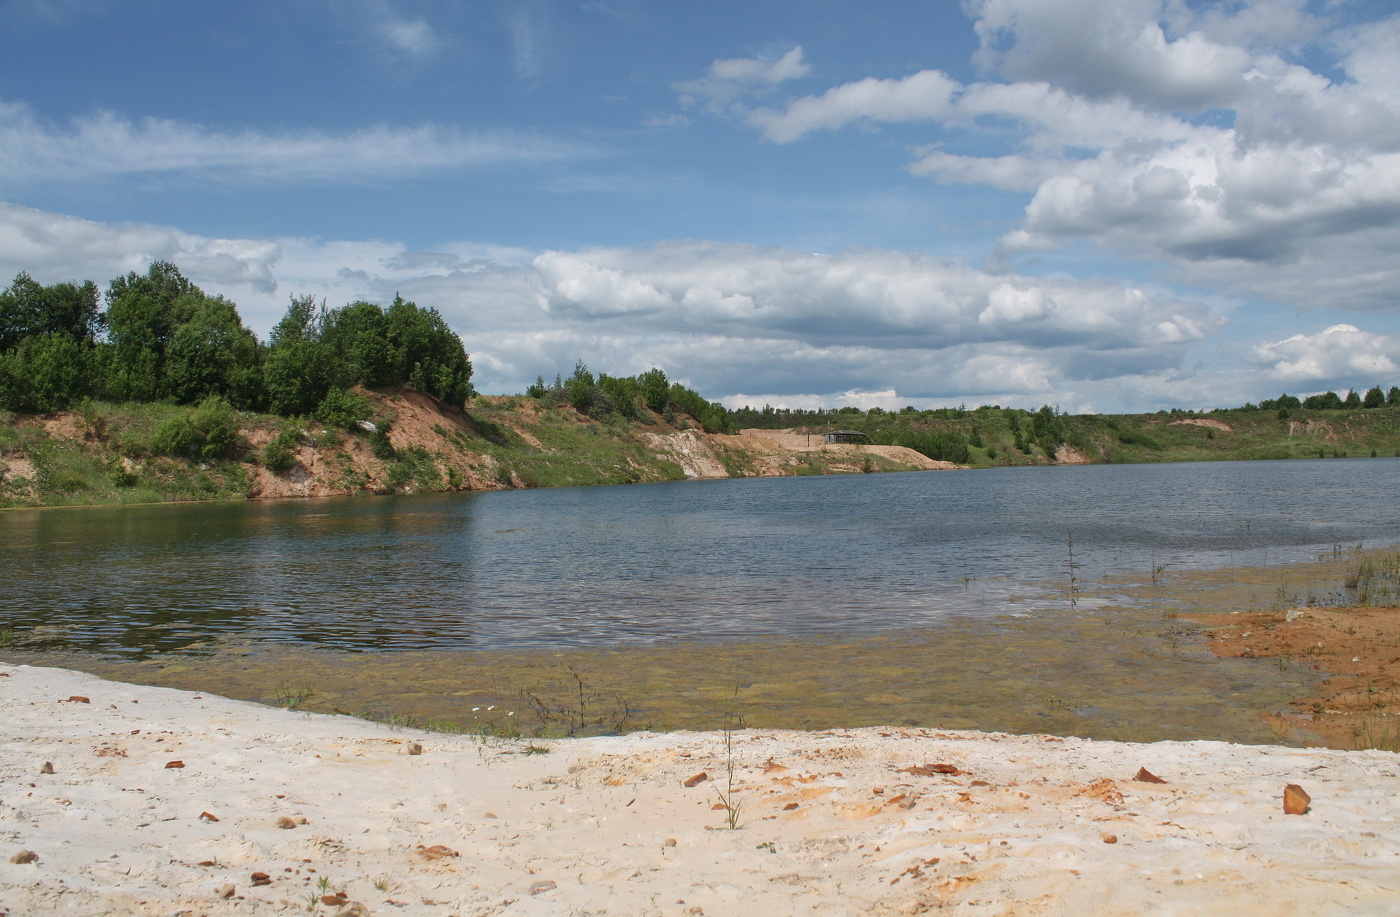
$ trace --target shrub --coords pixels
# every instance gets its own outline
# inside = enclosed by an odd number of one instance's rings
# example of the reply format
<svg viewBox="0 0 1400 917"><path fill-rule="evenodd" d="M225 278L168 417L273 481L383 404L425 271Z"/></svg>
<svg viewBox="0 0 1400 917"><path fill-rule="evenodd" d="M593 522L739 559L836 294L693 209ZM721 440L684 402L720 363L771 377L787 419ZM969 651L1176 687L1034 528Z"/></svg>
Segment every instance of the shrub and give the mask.
<svg viewBox="0 0 1400 917"><path fill-rule="evenodd" d="M264 446L263 453L264 466L275 473L281 473L287 471L297 463L295 449L299 442L303 432L299 427L292 425L285 425L275 438Z"/></svg>
<svg viewBox="0 0 1400 917"><path fill-rule="evenodd" d="M369 437L369 441L372 454L380 460L387 461L394 459L396 454L393 446L389 438L389 424L386 422L378 427Z"/></svg>
<svg viewBox="0 0 1400 917"><path fill-rule="evenodd" d="M372 406L367 398L350 390L341 388L332 388L327 394L315 411L315 417L328 425L353 430L361 422L369 419L373 412Z"/></svg>
<svg viewBox="0 0 1400 917"><path fill-rule="evenodd" d="M158 424L152 437L151 450L157 453L186 458L212 460L230 457L237 449L239 442L239 431L235 413L227 401L218 396L209 396L191 411L166 418Z"/></svg>

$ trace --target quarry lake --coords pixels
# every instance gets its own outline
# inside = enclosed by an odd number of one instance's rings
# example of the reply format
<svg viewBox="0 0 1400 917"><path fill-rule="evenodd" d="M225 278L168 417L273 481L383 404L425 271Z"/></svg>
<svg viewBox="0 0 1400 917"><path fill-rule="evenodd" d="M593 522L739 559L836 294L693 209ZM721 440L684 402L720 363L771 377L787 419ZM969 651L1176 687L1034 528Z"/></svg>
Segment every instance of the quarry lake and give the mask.
<svg viewBox="0 0 1400 917"><path fill-rule="evenodd" d="M4 621L28 648L135 657L192 649L229 635L260 646L310 645L344 651L455 650L615 647L691 639L723 640L858 635L972 619L1109 603L1116 583L1145 582L1157 574L1283 563L1362 544L1371 547L1400 541L1400 459L1066 467L737 480L426 496L20 511L3 513Z"/></svg>

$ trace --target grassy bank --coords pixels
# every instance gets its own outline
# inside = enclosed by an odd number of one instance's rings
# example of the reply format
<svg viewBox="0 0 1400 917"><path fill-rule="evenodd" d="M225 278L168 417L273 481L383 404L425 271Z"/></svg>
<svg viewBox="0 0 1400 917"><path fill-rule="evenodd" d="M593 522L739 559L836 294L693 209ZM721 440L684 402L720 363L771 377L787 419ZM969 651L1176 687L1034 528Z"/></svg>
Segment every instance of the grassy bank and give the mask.
<svg viewBox="0 0 1400 917"><path fill-rule="evenodd" d="M843 410L820 415L767 410L735 412L740 427L824 431L843 428L866 433L872 442L931 446L925 454L975 467L987 467L1076 462L1099 463L1136 463L1400 456L1400 405L1342 410L1312 410L1304 408L1282 411L1248 408L1111 415L1067 415L1045 408L1036 412L985 405L976 409L903 410L899 412Z"/></svg>
<svg viewBox="0 0 1400 917"><path fill-rule="evenodd" d="M74 411L35 415L0 412L0 507L87 505L550 487L780 474L800 475L908 470L918 465L860 446L775 451L746 436L709 432L692 415L668 410L660 414L639 406L632 415L579 409L560 399L513 396L476 397L461 410L412 389L361 392L371 407L371 422L339 427L309 418L293 418L168 404L84 402ZM739 410L730 417L731 428L786 430L819 435L835 428L862 431L872 445L904 447L929 458L974 467L1056 464L1391 457L1400 455L1400 404L1370 408L1284 411L1251 409L1118 415L1064 415L1047 408L1034 412L990 406L973 410L792 412Z"/></svg>

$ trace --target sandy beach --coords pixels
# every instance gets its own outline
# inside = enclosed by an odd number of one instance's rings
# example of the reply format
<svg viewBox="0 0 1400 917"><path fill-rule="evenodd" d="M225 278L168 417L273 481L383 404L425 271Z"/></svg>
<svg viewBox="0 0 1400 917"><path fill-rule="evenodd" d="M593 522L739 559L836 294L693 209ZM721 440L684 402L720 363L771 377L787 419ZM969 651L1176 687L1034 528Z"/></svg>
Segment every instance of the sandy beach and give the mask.
<svg viewBox="0 0 1400 917"><path fill-rule="evenodd" d="M1179 742L1139 744L902 728L815 732L740 730L732 734L733 783L723 733L677 733L517 743L401 730L348 717L308 714L169 689L128 685L65 669L0 665L0 915L463 914L922 914L1383 914L1400 912L1400 757L1390 753ZM1285 814L1284 793L1292 783L1312 797L1307 814ZM725 797L737 808L738 829L730 830Z"/></svg>

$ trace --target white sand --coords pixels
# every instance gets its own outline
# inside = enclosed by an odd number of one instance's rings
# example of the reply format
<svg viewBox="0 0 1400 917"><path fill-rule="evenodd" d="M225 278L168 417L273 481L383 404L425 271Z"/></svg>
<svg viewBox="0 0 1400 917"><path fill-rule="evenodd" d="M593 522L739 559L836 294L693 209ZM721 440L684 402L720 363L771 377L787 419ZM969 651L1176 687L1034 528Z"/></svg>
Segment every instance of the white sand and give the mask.
<svg viewBox="0 0 1400 917"><path fill-rule="evenodd" d="M356 904L315 904L321 914L664 914L668 915L913 914L940 909L969 914L1395 914L1400 906L1400 757L1387 753L1237 746L1211 742L1130 744L901 729L808 733L751 730L735 734L740 829L726 830L725 812L713 810L726 770L722 735L686 733L548 742L548 755L520 755L521 746L392 729L345 717L309 715L173 690L125 685L70 671L0 664L0 915L63 914L231 915L304 913L321 877ZM1301 784L1313 797L1309 815L1284 815L1281 798L1288 783ZM964 773L921 776L899 768L952 764ZM1156 786L1131 779L1143 766L1170 782ZM702 771L717 779L687 789L682 783ZM9 863L22 849L38 854L36 863ZM253 887L253 873L267 873L271 884ZM280 817L306 823L279 829Z"/></svg>

